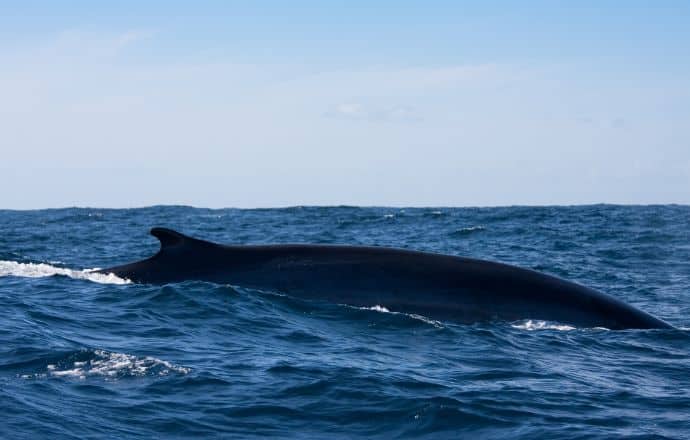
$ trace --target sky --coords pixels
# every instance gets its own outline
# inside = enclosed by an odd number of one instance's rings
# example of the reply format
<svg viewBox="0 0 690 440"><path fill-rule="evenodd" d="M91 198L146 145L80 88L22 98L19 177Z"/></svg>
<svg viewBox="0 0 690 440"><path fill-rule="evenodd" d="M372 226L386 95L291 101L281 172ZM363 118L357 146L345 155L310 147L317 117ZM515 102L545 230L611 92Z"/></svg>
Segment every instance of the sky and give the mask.
<svg viewBox="0 0 690 440"><path fill-rule="evenodd" d="M117 1L15 1L0 4L0 209L30 209L72 206L123 207L176 204L204 207L269 207L303 205L454 206L690 203L690 2L590 1L294 1Z"/></svg>

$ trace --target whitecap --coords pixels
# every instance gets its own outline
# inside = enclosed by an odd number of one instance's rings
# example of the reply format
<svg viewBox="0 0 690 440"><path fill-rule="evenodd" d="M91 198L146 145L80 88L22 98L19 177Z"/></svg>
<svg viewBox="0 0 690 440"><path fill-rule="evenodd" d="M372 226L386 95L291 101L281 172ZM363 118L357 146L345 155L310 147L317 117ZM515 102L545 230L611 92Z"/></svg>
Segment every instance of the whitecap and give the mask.
<svg viewBox="0 0 690 440"><path fill-rule="evenodd" d="M486 229L484 226L478 225L476 226L465 227L457 230L456 229L456 233L468 233L478 231L482 231Z"/></svg>
<svg viewBox="0 0 690 440"><path fill-rule="evenodd" d="M436 320L431 319L421 315L415 314L408 314L402 313L414 319L416 319L424 322L438 328L443 328L443 326L441 322Z"/></svg>
<svg viewBox="0 0 690 440"><path fill-rule="evenodd" d="M190 368L177 366L169 362L152 357L139 357L128 354L94 349L92 358L88 360L63 362L57 364L50 364L46 366L46 373L33 375L22 375L21 378L60 377L67 377L83 379L87 377L103 377L107 379L115 379L125 377L158 376L164 376L170 374L188 374L191 370Z"/></svg>
<svg viewBox="0 0 690 440"><path fill-rule="evenodd" d="M0 277L9 276L37 278L55 276L66 276L75 279L88 280L96 283L107 284L129 284L131 281L117 276L113 274L105 274L93 272L99 268L79 270L59 267L43 263L21 263L14 261L6 261L0 260Z"/></svg>
<svg viewBox="0 0 690 440"><path fill-rule="evenodd" d="M577 328L572 326L560 324L552 323L546 321L536 320L528 320L523 322L515 323L511 324L512 327L518 329L531 331L538 330L548 330L569 331L574 330Z"/></svg>
<svg viewBox="0 0 690 440"><path fill-rule="evenodd" d="M341 304L345 306L362 310L367 310L396 315L403 315L426 323L434 326L438 328L444 328L441 322L426 317L421 315L401 312L397 312L391 311L385 307L379 305L375 305L371 307L362 307L352 306Z"/></svg>

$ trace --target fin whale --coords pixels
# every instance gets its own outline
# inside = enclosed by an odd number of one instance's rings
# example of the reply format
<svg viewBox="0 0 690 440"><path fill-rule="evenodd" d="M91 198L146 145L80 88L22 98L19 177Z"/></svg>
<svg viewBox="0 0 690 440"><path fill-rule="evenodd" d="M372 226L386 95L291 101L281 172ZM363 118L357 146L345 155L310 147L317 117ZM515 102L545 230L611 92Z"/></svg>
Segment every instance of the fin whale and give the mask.
<svg viewBox="0 0 690 440"><path fill-rule="evenodd" d="M370 246L289 244L273 245L222 245L190 237L169 229L156 227L150 233L159 240L161 247L158 253L145 260L100 270L138 283L162 284L192 280L198 280L282 293L302 299L322 300L355 306L382 306L392 311L419 314L434 319L468 323L496 320L511 321L530 319L553 321L584 327L605 327L611 329L644 329L673 328L671 325L614 297L563 279L531 270L496 262L410 250Z"/></svg>

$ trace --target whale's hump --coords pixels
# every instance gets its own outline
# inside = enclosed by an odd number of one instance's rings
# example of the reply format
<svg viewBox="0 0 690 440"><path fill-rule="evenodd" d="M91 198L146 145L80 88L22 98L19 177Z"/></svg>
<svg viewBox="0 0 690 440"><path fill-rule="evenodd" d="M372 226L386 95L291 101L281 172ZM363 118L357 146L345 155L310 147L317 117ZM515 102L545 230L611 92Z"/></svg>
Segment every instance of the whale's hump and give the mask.
<svg viewBox="0 0 690 440"><path fill-rule="evenodd" d="M434 319L449 319L464 323L498 319L512 321L523 319L554 321L581 326L617 329L673 329L671 325L609 295L548 275L499 263L397 249L354 246L347 247L326 245L223 245L190 237L168 228L154 227L149 232L160 241L161 251L148 259L96 271L105 274L111 273L138 283L163 284L193 280L234 285L262 291L285 293L309 300L327 300L354 306L381 307L422 315Z"/></svg>

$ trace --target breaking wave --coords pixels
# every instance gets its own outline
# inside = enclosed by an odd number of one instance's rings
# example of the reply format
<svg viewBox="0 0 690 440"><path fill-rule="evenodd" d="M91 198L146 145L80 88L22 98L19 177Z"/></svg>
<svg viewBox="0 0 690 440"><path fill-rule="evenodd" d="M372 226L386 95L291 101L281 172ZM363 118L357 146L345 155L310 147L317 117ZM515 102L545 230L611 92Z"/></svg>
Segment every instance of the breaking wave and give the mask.
<svg viewBox="0 0 690 440"><path fill-rule="evenodd" d="M399 315L408 317L413 319L418 320L431 325L438 328L444 328L443 324L439 321L431 319L421 315L409 313L391 311L385 307L379 305L375 305L371 307L363 307L349 306L345 305L346 307L350 307L361 310L367 310L395 315Z"/></svg>
<svg viewBox="0 0 690 440"><path fill-rule="evenodd" d="M528 320L515 323L514 322L511 326L516 329L532 331L537 330L550 330L567 331L576 330L576 327L544 321L538 320Z"/></svg>
<svg viewBox="0 0 690 440"><path fill-rule="evenodd" d="M481 225L476 225L478 226L463 227L455 230L449 234L454 237L459 237L464 236L483 231L487 228Z"/></svg>
<svg viewBox="0 0 690 440"><path fill-rule="evenodd" d="M47 365L44 371L33 374L23 374L19 376L24 379L34 379L50 377L68 377L82 379L89 377L99 376L108 379L117 379L129 377L154 376L165 376L171 374L188 374L191 369L174 365L169 362L152 357L138 357L133 355L102 350L85 350L72 354L61 360Z"/></svg>
<svg viewBox="0 0 690 440"><path fill-rule="evenodd" d="M56 276L65 276L71 278L91 281L96 283L107 284L130 284L129 280L118 277L113 274L105 274L93 272L99 268L78 270L58 267L43 263L23 263L12 261L4 261L0 260L0 277L10 276L36 278Z"/></svg>

